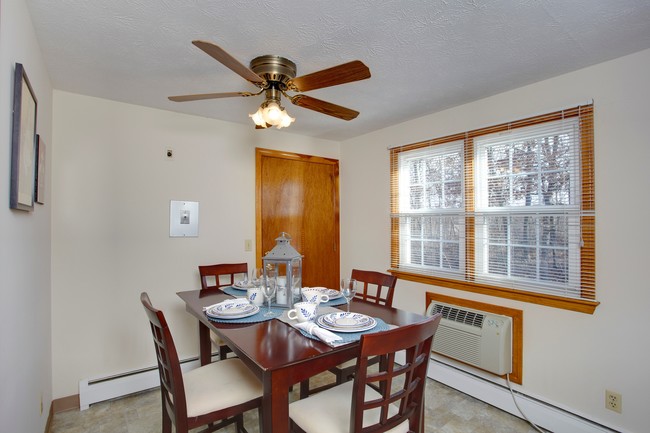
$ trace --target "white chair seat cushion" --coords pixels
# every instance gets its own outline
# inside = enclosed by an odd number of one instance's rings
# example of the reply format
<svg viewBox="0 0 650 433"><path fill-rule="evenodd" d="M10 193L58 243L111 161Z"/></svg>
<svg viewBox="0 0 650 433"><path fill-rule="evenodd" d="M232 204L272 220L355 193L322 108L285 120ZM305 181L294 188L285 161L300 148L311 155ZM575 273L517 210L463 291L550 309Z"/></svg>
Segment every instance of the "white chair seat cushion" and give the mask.
<svg viewBox="0 0 650 433"><path fill-rule="evenodd" d="M321 432L328 433L349 433L353 382L348 382L315 394L304 399L293 402L289 406L289 417L306 432L311 433ZM376 409L364 412L364 427L377 422L381 411ZM380 398L380 394L370 387L366 387L365 401ZM408 432L408 420L388 431L392 433ZM392 406L389 410L390 415L397 413L398 409Z"/></svg>
<svg viewBox="0 0 650 433"><path fill-rule="evenodd" d="M243 363L240 359L232 358L212 363L182 374L185 388L188 417L193 417L208 413L252 400L262 395L263 389L260 381Z"/></svg>
<svg viewBox="0 0 650 433"><path fill-rule="evenodd" d="M337 365L337 368L341 369L345 369L349 367L353 367L356 366L356 362L357 362L356 358L349 360L341 364Z"/></svg>
<svg viewBox="0 0 650 433"><path fill-rule="evenodd" d="M225 343L221 337L217 334L214 331L210 330L210 338L213 344L218 347L224 345Z"/></svg>

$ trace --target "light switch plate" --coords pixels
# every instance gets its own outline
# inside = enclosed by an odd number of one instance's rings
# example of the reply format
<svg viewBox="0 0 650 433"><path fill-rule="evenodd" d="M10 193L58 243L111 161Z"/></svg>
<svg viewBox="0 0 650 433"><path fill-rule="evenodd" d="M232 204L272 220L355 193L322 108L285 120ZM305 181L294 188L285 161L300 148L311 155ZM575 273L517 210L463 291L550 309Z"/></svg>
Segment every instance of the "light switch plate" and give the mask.
<svg viewBox="0 0 650 433"><path fill-rule="evenodd" d="M170 237L198 237L199 207L199 202L181 201L172 201L170 203Z"/></svg>

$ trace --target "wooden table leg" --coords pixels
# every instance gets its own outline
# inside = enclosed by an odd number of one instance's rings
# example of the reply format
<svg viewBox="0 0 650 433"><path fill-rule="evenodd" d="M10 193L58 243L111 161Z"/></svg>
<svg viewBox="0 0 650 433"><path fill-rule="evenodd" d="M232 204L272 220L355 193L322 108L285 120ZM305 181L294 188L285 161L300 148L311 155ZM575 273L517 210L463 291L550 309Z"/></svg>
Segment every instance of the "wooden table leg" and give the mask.
<svg viewBox="0 0 650 433"><path fill-rule="evenodd" d="M285 372L281 371L266 372L263 379L264 390L263 401L263 431L277 433L289 433L289 412L288 408L289 402L289 389L290 385Z"/></svg>
<svg viewBox="0 0 650 433"><path fill-rule="evenodd" d="M205 325L199 321L199 351L200 349L199 357L201 366L209 364L211 361L211 346L210 333L209 328Z"/></svg>

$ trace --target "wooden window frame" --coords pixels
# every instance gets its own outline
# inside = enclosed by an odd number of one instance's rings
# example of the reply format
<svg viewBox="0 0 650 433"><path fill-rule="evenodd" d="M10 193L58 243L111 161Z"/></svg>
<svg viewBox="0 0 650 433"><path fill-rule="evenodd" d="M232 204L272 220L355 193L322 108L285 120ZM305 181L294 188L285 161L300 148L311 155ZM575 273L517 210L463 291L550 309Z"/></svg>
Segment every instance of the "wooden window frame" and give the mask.
<svg viewBox="0 0 650 433"><path fill-rule="evenodd" d="M391 215L399 215L399 170L398 155L402 152L464 139L465 210L466 208L465 240L466 244L465 265L466 280L458 280L417 273L399 268L400 247L399 236L399 218L391 217L391 266L390 273L402 279L437 286L510 299L589 314L593 314L599 303L595 298L595 187L594 162L593 118L593 103L541 115L417 143L391 148L390 153ZM477 283L466 277L473 275L475 268L474 258L475 242L474 223L472 214L474 210L474 139L486 135L573 117L578 117L580 126L581 188L581 206L583 214L581 218L582 244L580 255L580 272L581 288L593 288L588 292L584 291L579 299Z"/></svg>

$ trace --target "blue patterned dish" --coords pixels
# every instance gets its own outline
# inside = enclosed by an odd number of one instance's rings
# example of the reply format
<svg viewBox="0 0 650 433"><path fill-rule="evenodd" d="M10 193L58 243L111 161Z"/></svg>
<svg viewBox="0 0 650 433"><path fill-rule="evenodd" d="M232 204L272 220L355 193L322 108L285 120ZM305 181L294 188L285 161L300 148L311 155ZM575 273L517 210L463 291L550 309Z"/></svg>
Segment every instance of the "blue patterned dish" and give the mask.
<svg viewBox="0 0 650 433"><path fill-rule="evenodd" d="M330 301L336 299L341 298L342 296L340 292L340 291L323 287L303 287L302 290L315 290L319 291L323 294L327 295L329 297Z"/></svg>
<svg viewBox="0 0 650 433"><path fill-rule="evenodd" d="M259 311L259 307L250 303L245 299L240 300L230 300L217 304L206 310L206 314L210 317L224 319L230 319L247 317L257 313Z"/></svg>
<svg viewBox="0 0 650 433"><path fill-rule="evenodd" d="M316 319L316 323L320 326L326 329L337 332L359 332L371 329L375 327L377 323L375 319L366 315L358 313L337 312L321 315Z"/></svg>

